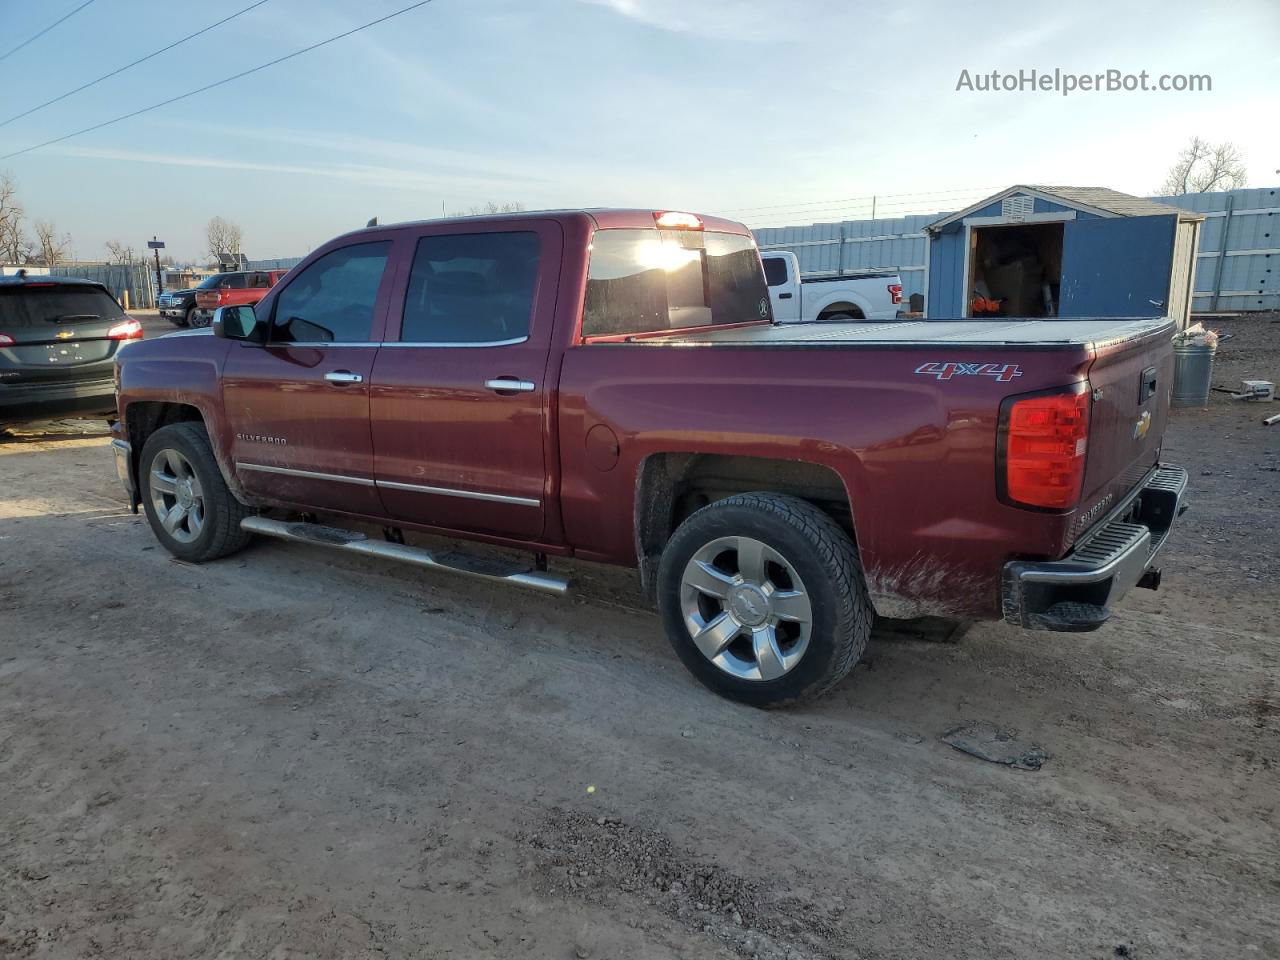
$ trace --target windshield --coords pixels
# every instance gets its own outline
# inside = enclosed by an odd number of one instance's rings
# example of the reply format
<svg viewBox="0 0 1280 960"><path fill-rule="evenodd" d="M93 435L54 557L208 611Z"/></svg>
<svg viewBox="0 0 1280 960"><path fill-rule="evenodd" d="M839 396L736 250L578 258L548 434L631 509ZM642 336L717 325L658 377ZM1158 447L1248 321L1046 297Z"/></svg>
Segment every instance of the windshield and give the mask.
<svg viewBox="0 0 1280 960"><path fill-rule="evenodd" d="M645 229L597 230L593 239L583 318L583 336L623 335L771 319L770 303L758 251L751 236L710 232Z"/></svg>
<svg viewBox="0 0 1280 960"><path fill-rule="evenodd" d="M0 331L48 322L67 322L114 318L122 316L123 312L115 300L100 288L93 286L20 285L0 287Z"/></svg>

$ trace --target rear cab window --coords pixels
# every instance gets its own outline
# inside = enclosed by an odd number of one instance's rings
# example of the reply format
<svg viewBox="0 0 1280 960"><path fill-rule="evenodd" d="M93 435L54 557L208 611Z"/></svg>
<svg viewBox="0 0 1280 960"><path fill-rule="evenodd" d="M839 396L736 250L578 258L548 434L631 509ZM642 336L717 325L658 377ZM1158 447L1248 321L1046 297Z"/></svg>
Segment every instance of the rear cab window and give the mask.
<svg viewBox="0 0 1280 960"><path fill-rule="evenodd" d="M763 264L767 285L771 287L787 284L787 265L785 257L764 257Z"/></svg>
<svg viewBox="0 0 1280 960"><path fill-rule="evenodd" d="M625 337L707 326L772 320L769 296L756 243L750 236L707 231L618 228L596 230L593 239L581 329L584 338Z"/></svg>

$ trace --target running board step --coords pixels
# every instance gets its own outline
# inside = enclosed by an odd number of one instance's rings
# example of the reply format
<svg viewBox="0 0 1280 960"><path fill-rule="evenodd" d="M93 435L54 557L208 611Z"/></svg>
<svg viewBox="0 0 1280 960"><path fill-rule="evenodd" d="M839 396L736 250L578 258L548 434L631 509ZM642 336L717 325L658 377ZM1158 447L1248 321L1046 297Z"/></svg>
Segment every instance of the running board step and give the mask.
<svg viewBox="0 0 1280 960"><path fill-rule="evenodd" d="M545 572L513 567L498 561L458 553L438 554L423 548L372 539L360 532L304 522L286 522L259 516L250 516L241 520L241 528L245 531L290 541L329 547L349 552L403 562L430 569L443 570L479 579L519 586L558 596L566 595L570 586L567 578Z"/></svg>

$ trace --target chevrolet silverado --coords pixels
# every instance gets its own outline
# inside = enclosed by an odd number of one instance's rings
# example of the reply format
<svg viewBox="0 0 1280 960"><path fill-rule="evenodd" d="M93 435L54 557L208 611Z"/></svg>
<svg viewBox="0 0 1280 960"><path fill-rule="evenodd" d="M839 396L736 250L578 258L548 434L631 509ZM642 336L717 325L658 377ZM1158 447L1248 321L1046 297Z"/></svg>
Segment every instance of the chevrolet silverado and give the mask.
<svg viewBox="0 0 1280 960"><path fill-rule="evenodd" d="M1076 631L1098 629L1130 587L1159 585L1155 558L1181 508L1187 473L1159 459L1172 379L1172 325L1166 318L775 323L759 253L749 230L736 222L670 211L592 209L372 226L331 240L294 268L253 307L223 307L209 329L138 343L117 358L119 419L113 440L121 481L168 552L195 563L225 556L263 535L413 563L559 594L569 581L548 567L548 555L635 566L680 659L708 688L754 705L773 706L819 695L845 677L864 649L875 616L999 619L1030 629ZM459 558L406 539L430 531L528 552L531 564Z"/></svg>

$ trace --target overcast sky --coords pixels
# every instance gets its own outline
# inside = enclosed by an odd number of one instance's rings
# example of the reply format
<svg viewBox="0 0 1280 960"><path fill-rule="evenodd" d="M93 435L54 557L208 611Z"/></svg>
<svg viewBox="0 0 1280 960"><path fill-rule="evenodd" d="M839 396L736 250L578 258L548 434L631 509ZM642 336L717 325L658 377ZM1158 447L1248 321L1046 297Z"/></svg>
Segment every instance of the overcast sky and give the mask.
<svg viewBox="0 0 1280 960"><path fill-rule="evenodd" d="M109 238L141 245L157 233L180 259L203 254L203 224L216 214L241 224L250 258L297 255L377 214L383 222L431 217L490 201L523 203L527 208L622 205L682 208L733 215L757 226L865 217L874 194L880 215L952 209L1014 183L1102 185L1137 194L1153 193L1178 151L1192 135L1235 142L1245 154L1252 186L1280 186L1280 3L1083 2L1050 7L1020 2L860 4L817 0L436 0L420 9L294 60L136 118L0 162L17 180L29 216L54 219L82 259L102 257ZM402 7L411 0L269 0L263 6L130 71L0 129L2 155L202 86ZM201 28L253 1L95 0L88 7L0 63L0 121ZM1210 74L1212 93L957 93L960 72L1043 70ZM0 54L83 1L49 0L0 8Z"/></svg>

